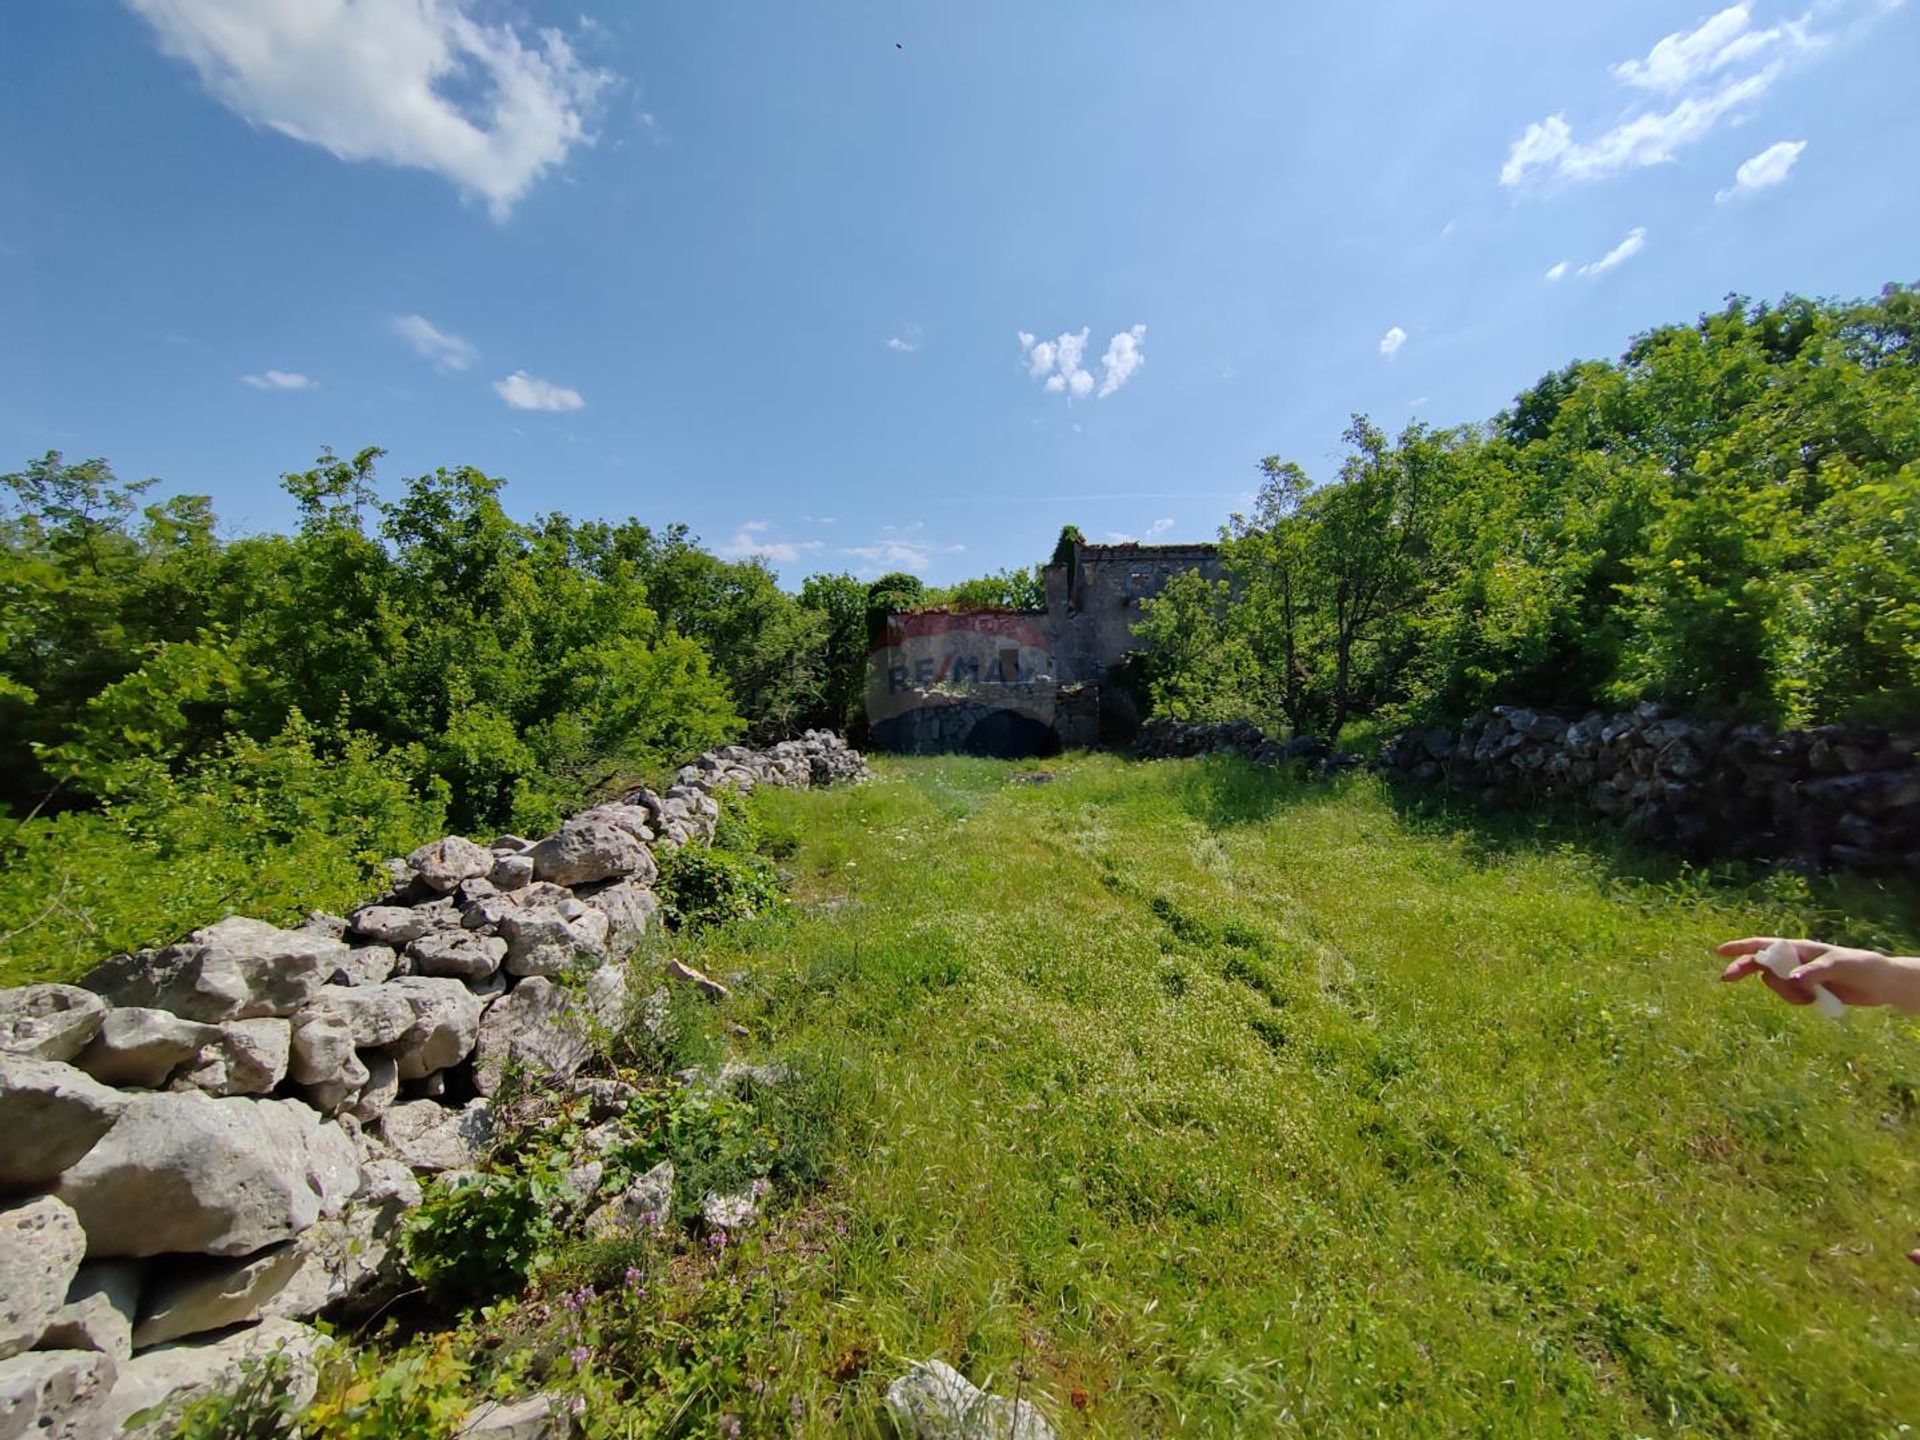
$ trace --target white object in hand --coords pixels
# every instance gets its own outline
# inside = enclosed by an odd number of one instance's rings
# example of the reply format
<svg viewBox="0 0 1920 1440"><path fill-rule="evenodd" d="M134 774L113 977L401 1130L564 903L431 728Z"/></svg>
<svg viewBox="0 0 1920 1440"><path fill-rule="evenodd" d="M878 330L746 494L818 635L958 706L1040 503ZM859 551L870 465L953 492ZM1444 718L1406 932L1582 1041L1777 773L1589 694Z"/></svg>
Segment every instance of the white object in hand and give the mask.
<svg viewBox="0 0 1920 1440"><path fill-rule="evenodd" d="M1767 947L1754 958L1774 976L1784 980L1789 979L1800 964L1797 948L1790 941L1780 940ZM1815 1010L1826 1018L1838 1018L1844 1015L1846 1007L1842 1001L1823 985L1816 982L1805 982L1813 994Z"/></svg>

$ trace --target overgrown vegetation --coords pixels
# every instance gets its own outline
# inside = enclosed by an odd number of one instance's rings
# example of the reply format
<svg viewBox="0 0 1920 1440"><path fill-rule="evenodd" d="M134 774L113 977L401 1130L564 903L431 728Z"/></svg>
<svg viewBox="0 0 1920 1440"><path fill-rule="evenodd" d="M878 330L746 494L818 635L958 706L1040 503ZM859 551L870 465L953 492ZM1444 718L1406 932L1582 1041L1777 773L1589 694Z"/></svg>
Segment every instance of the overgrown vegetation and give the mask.
<svg viewBox="0 0 1920 1440"><path fill-rule="evenodd" d="M1637 339L1618 363L1582 362L1545 377L1488 424L1441 430L1414 423L1393 440L1362 417L1347 432L1349 455L1335 481L1315 487L1299 467L1268 457L1255 510L1224 532L1228 581L1212 584L1193 574L1171 584L1140 627L1153 648L1153 696L1160 712L1190 719L1248 718L1331 735L1358 715L1457 717L1499 701L1579 708L1654 699L1766 721L1909 720L1920 713L1920 290L1891 285L1874 301L1846 304L1792 298L1775 305L1736 300L1692 326L1664 326Z"/></svg>
<svg viewBox="0 0 1920 1440"><path fill-rule="evenodd" d="M1016 766L964 759L883 762L878 783L842 791L756 793L750 809L762 832L797 836L794 905L671 939L676 954L735 984L724 1007L678 999L679 1027L631 1026L611 1062L642 1089L616 1162L631 1176L667 1157L690 1179L671 1222L610 1243L561 1225L528 1288L467 1311L456 1328L338 1368L330 1384L403 1391L416 1412L482 1393L557 1392L591 1435L882 1433L881 1391L912 1360L938 1354L998 1393L1035 1398L1065 1434L1850 1436L1894 1433L1920 1402L1909 1328L1920 1031L1908 1020L1865 1011L1835 1025L1715 980L1711 943L1736 932L1809 931L1911 952L1920 935L1911 903L1864 884L1695 872L1561 823L1403 809L1369 776L1309 784L1223 758L1144 765L1092 756L1050 762L1052 785L1013 785ZM728 1043L797 1066L797 1081L718 1092L662 1083L737 1028ZM493 1157L491 1174L558 1176L588 1122L563 1103ZM687 1199L758 1173L776 1182L765 1224L722 1244L708 1236ZM431 1425L351 1430L330 1419L310 1435L431 1435Z"/></svg>
<svg viewBox="0 0 1920 1440"><path fill-rule="evenodd" d="M372 887L372 864L445 831L543 830L592 796L653 775L718 742L820 724L843 727L859 713L871 609L892 592L842 576L814 577L797 598L780 590L764 564L723 561L699 548L683 527L507 516L499 480L468 468L413 477L387 500L375 488L376 449L283 477L300 515L294 534L224 538L206 500L186 495L148 504L152 481L123 483L98 459L71 464L52 453L0 482L0 805L13 817L0 832L0 979L67 978L111 951L167 941L232 909L284 921L311 907L345 907Z"/></svg>

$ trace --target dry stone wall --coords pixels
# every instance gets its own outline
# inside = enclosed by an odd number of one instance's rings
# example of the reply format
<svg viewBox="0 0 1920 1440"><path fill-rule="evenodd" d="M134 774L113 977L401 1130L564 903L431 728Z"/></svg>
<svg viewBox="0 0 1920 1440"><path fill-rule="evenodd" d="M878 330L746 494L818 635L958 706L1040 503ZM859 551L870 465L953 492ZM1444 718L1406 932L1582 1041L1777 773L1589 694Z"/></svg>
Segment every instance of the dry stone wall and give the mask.
<svg viewBox="0 0 1920 1440"><path fill-rule="evenodd" d="M225 1382L249 1356L282 1350L294 1390L312 1393L320 1334L298 1321L349 1301L369 1302L398 1283L397 1220L421 1198L420 1177L474 1166L490 1138L492 1101L511 1070L545 1086L572 1084L599 1028L618 1022L641 980L627 957L657 915L655 852L712 839L721 790L825 785L864 777L865 761L833 734L815 732L761 751L727 746L684 766L664 795L641 789L577 815L540 840L506 835L487 845L448 836L387 865L389 890L348 917L316 915L294 930L230 916L162 949L110 958L75 986L44 984L0 992L0 1317L0 1437L160 1436L186 1397ZM129 1418L158 1407L160 1415L123 1430Z"/></svg>
<svg viewBox="0 0 1920 1440"><path fill-rule="evenodd" d="M1655 704L1629 711L1573 717L1520 707L1501 707L1470 718L1458 729L1412 729L1394 738L1382 751L1381 768L1404 780L1466 788L1489 802L1565 801L1614 820L1645 839L1703 857L1748 856L1777 859L1811 871L1835 867L1920 881L1920 731L1846 725L1787 731L1684 717Z"/></svg>

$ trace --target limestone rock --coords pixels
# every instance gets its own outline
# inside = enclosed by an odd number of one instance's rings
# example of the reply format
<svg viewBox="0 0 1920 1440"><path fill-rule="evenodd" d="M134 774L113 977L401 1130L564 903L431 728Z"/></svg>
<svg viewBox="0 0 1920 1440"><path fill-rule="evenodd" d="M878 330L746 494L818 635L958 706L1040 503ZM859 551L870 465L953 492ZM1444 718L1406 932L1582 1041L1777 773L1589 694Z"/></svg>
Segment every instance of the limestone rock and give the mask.
<svg viewBox="0 0 1920 1440"><path fill-rule="evenodd" d="M78 1300L70 1300L56 1311L35 1347L42 1350L92 1350L108 1355L118 1363L124 1363L132 1356L132 1332L130 1318L105 1294L95 1293Z"/></svg>
<svg viewBox="0 0 1920 1440"><path fill-rule="evenodd" d="M579 959L604 957L611 926L608 916L569 896L556 904L514 910L501 917L498 928L507 945L505 969L515 977L557 974Z"/></svg>
<svg viewBox="0 0 1920 1440"><path fill-rule="evenodd" d="M0 1187L31 1188L44 1186L86 1156L110 1130L127 1105L129 1098L67 1065L0 1054L0 1135L7 1139L0 1147Z"/></svg>
<svg viewBox="0 0 1920 1440"><path fill-rule="evenodd" d="M672 1213L675 1170L671 1161L664 1160L632 1183L627 1190L595 1209L588 1218L586 1227L589 1235L602 1236L637 1231L664 1223Z"/></svg>
<svg viewBox="0 0 1920 1440"><path fill-rule="evenodd" d="M545 1394L537 1394L518 1401L508 1402L487 1400L472 1408L457 1435L457 1440L566 1440L577 1432L564 1398Z"/></svg>
<svg viewBox="0 0 1920 1440"><path fill-rule="evenodd" d="M627 998L626 970L619 966L607 966L593 973L579 990L569 989L541 976L523 980L490 1008L481 1023L474 1051L475 1088L484 1096L496 1093L511 1065L543 1084L570 1078L591 1054L596 1032L603 1033L618 1022Z"/></svg>
<svg viewBox="0 0 1920 1440"><path fill-rule="evenodd" d="M517 853L498 854L493 868L489 874L489 879L498 890L509 891L521 888L533 881L535 872L534 862L529 854Z"/></svg>
<svg viewBox="0 0 1920 1440"><path fill-rule="evenodd" d="M414 850L407 858L407 862L426 886L441 894L448 894L465 879L488 876L497 858L490 850L461 837L447 837Z"/></svg>
<svg viewBox="0 0 1920 1440"><path fill-rule="evenodd" d="M287 1019L262 1018L229 1021L219 1026L214 1038L173 1082L174 1089L198 1089L216 1096L269 1095L288 1074L291 1026Z"/></svg>
<svg viewBox="0 0 1920 1440"><path fill-rule="evenodd" d="M296 929L304 933L311 933L334 939L344 939L349 928L349 923L346 917L315 910L308 912Z"/></svg>
<svg viewBox="0 0 1920 1440"><path fill-rule="evenodd" d="M351 987L329 986L318 994L293 1017L296 1029L324 1015L334 1017L344 1024L355 1047L365 1049L385 1047L400 1042L414 1026L415 1010L405 989L386 984Z"/></svg>
<svg viewBox="0 0 1920 1440"><path fill-rule="evenodd" d="M378 943L397 948L405 945L427 934L434 928L432 916L410 907L382 905L374 905L356 911L352 918L352 927L355 933Z"/></svg>
<svg viewBox="0 0 1920 1440"><path fill-rule="evenodd" d="M398 1244L402 1216L409 1203L418 1204L419 1186L407 1175L412 1201L395 1196L382 1203L354 1203L339 1217L322 1221L301 1234L291 1245L296 1260L293 1276L262 1306L262 1314L301 1319L347 1301L364 1304L379 1296L395 1293L409 1282Z"/></svg>
<svg viewBox="0 0 1920 1440"><path fill-rule="evenodd" d="M302 1258L294 1243L283 1243L256 1254L228 1259L172 1259L148 1288L142 1317L133 1332L133 1344L141 1349L251 1321L262 1315L264 1306L281 1292L301 1266Z"/></svg>
<svg viewBox="0 0 1920 1440"><path fill-rule="evenodd" d="M335 987L362 987L378 985L396 973L400 958L392 947L381 944L362 944L353 946L337 960L329 977L329 985Z"/></svg>
<svg viewBox="0 0 1920 1440"><path fill-rule="evenodd" d="M107 1433L102 1418L118 1369L112 1356L92 1350L57 1349L24 1354L0 1363L0 1440L31 1436L38 1440L97 1440Z"/></svg>
<svg viewBox="0 0 1920 1440"><path fill-rule="evenodd" d="M634 880L621 880L581 889L580 899L591 908L605 915L609 921L608 948L613 957L621 958L629 954L645 934L649 924L660 908L660 902L653 892Z"/></svg>
<svg viewBox="0 0 1920 1440"><path fill-rule="evenodd" d="M311 1085L337 1081L352 1083L356 1092L368 1075L355 1054L355 1037L346 1019L334 1011L323 1009L318 1011L302 1011L303 1021L292 1033L288 1073L298 1084ZM357 1080L351 1075L357 1070Z"/></svg>
<svg viewBox="0 0 1920 1440"><path fill-rule="evenodd" d="M596 1122L604 1121L625 1113L641 1093L637 1087L621 1080L604 1077L591 1077L575 1080L572 1087L573 1093L587 1101L590 1118Z"/></svg>
<svg viewBox="0 0 1920 1440"><path fill-rule="evenodd" d="M702 1217L709 1229L732 1230L747 1228L759 1218L761 1202L771 1190L771 1184L764 1179L757 1179L744 1189L725 1194L710 1191L702 1198Z"/></svg>
<svg viewBox="0 0 1920 1440"><path fill-rule="evenodd" d="M0 991L0 1052L62 1063L74 1059L97 1033L107 1006L97 995L75 986L59 984L36 984Z"/></svg>
<svg viewBox="0 0 1920 1440"><path fill-rule="evenodd" d="M131 1329L138 1317L147 1268L146 1262L130 1259L111 1259L84 1262L69 1288L66 1299L68 1308L79 1307L91 1311L96 1302L103 1303L119 1317L112 1329L125 1333L129 1348L131 1344ZM96 1348L86 1345L73 1345L65 1348Z"/></svg>
<svg viewBox="0 0 1920 1440"><path fill-rule="evenodd" d="M1055 1430L1029 1401L991 1396L975 1387L950 1366L937 1359L919 1363L889 1386L884 1399L902 1436L915 1440L1054 1440Z"/></svg>
<svg viewBox="0 0 1920 1440"><path fill-rule="evenodd" d="M26 1350L38 1341L65 1300L85 1250L86 1239L74 1210L55 1198L44 1196L0 1210L0 1360Z"/></svg>
<svg viewBox="0 0 1920 1440"><path fill-rule="evenodd" d="M649 884L657 871L647 846L630 831L604 819L581 816L564 822L557 832L533 847L534 875L541 880L568 886L636 875Z"/></svg>
<svg viewBox="0 0 1920 1440"><path fill-rule="evenodd" d="M731 992L728 987L676 958L668 959L665 970L669 978L692 986L711 999L722 1000L727 999Z"/></svg>
<svg viewBox="0 0 1920 1440"><path fill-rule="evenodd" d="M491 1136L491 1119L487 1100L480 1099L457 1111L431 1100L412 1101L394 1105L381 1119L381 1132L396 1154L418 1173L472 1168Z"/></svg>
<svg viewBox="0 0 1920 1440"><path fill-rule="evenodd" d="M317 1386L317 1357L330 1342L309 1327L281 1319L273 1319L208 1341L163 1344L139 1355L122 1368L101 1411L102 1433L118 1440L170 1440L181 1409L194 1398L234 1386L245 1362L277 1354L284 1368L282 1392L296 1408L310 1404ZM155 1411L138 1425L122 1428L132 1416Z"/></svg>
<svg viewBox="0 0 1920 1440"><path fill-rule="evenodd" d="M486 979L498 970L508 951L507 942L496 937L463 930L456 932L441 932L415 941L408 949L418 974L430 976L447 976L470 980Z"/></svg>
<svg viewBox="0 0 1920 1440"><path fill-rule="evenodd" d="M210 1022L292 1014L327 980L347 948L342 942L309 932L286 931L257 920L233 917L193 933L187 940L158 951L112 957L84 978L83 985L115 1005L163 1009L191 1020Z"/></svg>
<svg viewBox="0 0 1920 1440"><path fill-rule="evenodd" d="M62 1176L54 1193L74 1209L86 1231L89 1257L145 1256L174 1252L245 1255L287 1239L340 1208L359 1185L358 1154L345 1134L301 1102L216 1098L190 1091L132 1096L110 1133Z"/></svg>
<svg viewBox="0 0 1920 1440"><path fill-rule="evenodd" d="M485 1005L458 980L444 977L408 976L388 982L386 987L403 995L413 1012L413 1023L393 1050L400 1080L417 1080L459 1063L472 1051Z"/></svg>
<svg viewBox="0 0 1920 1440"><path fill-rule="evenodd" d="M399 1079L397 1062L390 1056L362 1053L361 1058L369 1077L352 1103L350 1112L363 1123L371 1123L391 1107L397 1098Z"/></svg>
<svg viewBox="0 0 1920 1440"><path fill-rule="evenodd" d="M153 1089L162 1088L174 1071L218 1037L217 1027L182 1019L164 1010L125 1006L106 1011L97 1034L75 1060L75 1066L105 1085Z"/></svg>

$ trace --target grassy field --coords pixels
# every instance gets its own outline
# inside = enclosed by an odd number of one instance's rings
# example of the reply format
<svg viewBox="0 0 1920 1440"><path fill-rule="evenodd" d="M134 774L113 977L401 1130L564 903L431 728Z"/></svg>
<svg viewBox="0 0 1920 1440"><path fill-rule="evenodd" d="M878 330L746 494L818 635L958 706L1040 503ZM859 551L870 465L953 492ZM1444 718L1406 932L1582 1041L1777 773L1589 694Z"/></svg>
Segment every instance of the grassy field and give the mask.
<svg viewBox="0 0 1920 1440"><path fill-rule="evenodd" d="M782 1248L778 1327L753 1343L760 1374L776 1376L802 1432L876 1429L879 1391L909 1360L938 1354L996 1392L1034 1397L1066 1434L1893 1436L1920 1419L1920 1273L1902 1257L1920 1223L1920 1025L1879 1012L1829 1024L1747 987L1718 986L1712 942L1741 933L1809 930L1912 951L1911 918L1869 887L1817 898L1798 882L1717 883L1546 824L1402 811L1370 776L1317 786L1220 760L1145 764L1091 756L1046 764L1051 783L1018 783L1039 767L960 759L884 762L871 786L818 793L762 793L759 814L798 840L791 913L708 933L691 956L713 973L745 972L725 1015L751 1032L750 1052L797 1056L833 1077L840 1120L828 1184L770 1239Z"/></svg>

